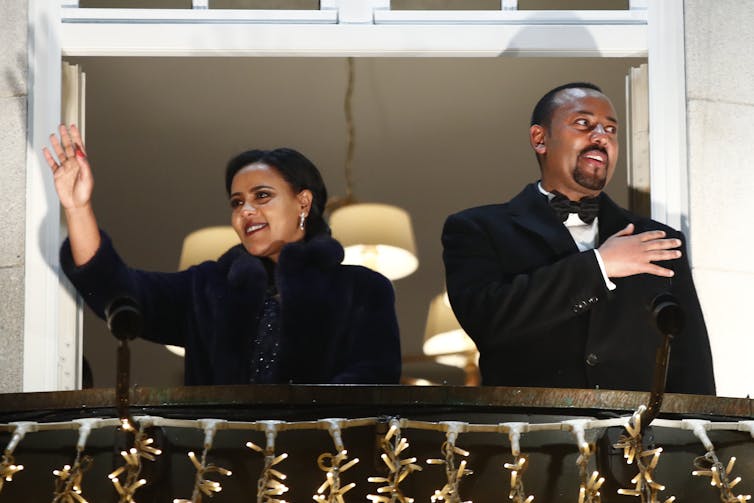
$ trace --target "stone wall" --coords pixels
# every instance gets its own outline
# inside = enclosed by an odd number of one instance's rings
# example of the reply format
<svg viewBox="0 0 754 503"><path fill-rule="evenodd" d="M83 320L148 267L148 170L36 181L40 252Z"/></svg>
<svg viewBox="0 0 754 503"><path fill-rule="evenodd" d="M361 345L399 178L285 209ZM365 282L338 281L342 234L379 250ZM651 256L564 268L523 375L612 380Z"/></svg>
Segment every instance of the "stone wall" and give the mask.
<svg viewBox="0 0 754 503"><path fill-rule="evenodd" d="M0 200L2 204L2 217L0 223L0 337L0 392L16 392L22 390L23 362L24 283L25 187L27 112L27 0L3 0L0 4L0 144L2 148L2 161L0 165Z"/></svg>
<svg viewBox="0 0 754 503"><path fill-rule="evenodd" d="M750 3L737 0L685 0L685 27L690 196L691 250L696 284L706 317L713 347L719 394L727 396L754 395L754 381L750 377L750 367L754 360L754 332L750 318L754 305L751 289L754 284L754 261L751 257L754 246L751 218L754 213L754 171L750 158L754 140L754 51L754 12Z"/></svg>

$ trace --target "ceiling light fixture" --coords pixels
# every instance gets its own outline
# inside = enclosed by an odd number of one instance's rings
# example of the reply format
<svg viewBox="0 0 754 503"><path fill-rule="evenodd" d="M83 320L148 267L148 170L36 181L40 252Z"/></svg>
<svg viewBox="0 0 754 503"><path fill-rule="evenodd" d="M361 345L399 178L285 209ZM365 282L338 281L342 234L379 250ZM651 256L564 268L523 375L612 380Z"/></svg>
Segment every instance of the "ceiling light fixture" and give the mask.
<svg viewBox="0 0 754 503"><path fill-rule="evenodd" d="M327 206L331 213L329 221L333 236L343 245L345 252L344 264L362 265L379 272L391 280L400 279L413 273L418 267L416 244L409 214L401 208L385 204L371 203L357 203L353 193L353 160L355 149L355 130L352 113L352 98L354 86L354 61L350 56L347 60L347 73L348 77L344 105L346 125L346 157L344 165L346 187L344 198L331 198Z"/></svg>

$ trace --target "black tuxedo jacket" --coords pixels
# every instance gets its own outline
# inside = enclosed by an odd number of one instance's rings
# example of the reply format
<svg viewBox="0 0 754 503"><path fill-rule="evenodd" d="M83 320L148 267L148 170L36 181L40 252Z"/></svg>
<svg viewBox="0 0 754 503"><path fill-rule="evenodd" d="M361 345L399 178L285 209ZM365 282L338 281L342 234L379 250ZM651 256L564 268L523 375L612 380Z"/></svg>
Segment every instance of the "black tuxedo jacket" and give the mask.
<svg viewBox="0 0 754 503"><path fill-rule="evenodd" d="M666 278L645 274L612 279L618 288L608 291L593 250L579 252L568 230L556 216L535 184L531 184L508 203L471 208L450 216L443 229L444 257L449 298L458 320L479 347L482 384L490 385L647 390L651 388L656 349L663 339L654 324L649 307L656 296L665 292L673 294L685 311L686 321L685 330L673 340L667 387L668 392L703 394L716 394L708 336L686 256L684 242L682 258L659 264L675 271L674 277ZM684 238L682 234L658 222L637 216L617 206L608 196L603 194L599 214L599 244L631 222L635 224L635 233L660 229L666 231L668 237Z"/></svg>

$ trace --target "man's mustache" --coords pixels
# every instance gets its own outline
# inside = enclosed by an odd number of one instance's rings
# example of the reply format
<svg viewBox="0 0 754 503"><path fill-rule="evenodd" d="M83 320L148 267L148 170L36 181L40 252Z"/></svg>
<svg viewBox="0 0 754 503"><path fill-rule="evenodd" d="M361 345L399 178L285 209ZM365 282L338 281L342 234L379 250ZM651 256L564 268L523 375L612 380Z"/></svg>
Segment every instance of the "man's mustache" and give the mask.
<svg viewBox="0 0 754 503"><path fill-rule="evenodd" d="M598 151L603 152L609 159L609 155L607 151L604 147L598 145L594 145L583 149L580 153L580 155L584 155L588 152L597 150Z"/></svg>

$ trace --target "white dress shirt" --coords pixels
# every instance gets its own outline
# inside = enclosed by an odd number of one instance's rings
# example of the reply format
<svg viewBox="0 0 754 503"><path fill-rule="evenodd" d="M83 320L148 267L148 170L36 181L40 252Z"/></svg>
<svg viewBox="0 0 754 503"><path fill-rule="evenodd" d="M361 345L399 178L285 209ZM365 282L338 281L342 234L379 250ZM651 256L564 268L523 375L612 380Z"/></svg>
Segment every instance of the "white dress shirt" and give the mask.
<svg viewBox="0 0 754 503"><path fill-rule="evenodd" d="M608 278L604 264L600 254L596 246L598 242L598 216L589 224L583 222L576 213L570 213L564 224L572 237L579 251L582 252L593 249L606 286L610 290L614 290L617 286ZM541 193L547 196L549 201L556 196L547 191L542 187L541 182L538 182L538 188Z"/></svg>

